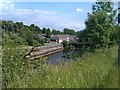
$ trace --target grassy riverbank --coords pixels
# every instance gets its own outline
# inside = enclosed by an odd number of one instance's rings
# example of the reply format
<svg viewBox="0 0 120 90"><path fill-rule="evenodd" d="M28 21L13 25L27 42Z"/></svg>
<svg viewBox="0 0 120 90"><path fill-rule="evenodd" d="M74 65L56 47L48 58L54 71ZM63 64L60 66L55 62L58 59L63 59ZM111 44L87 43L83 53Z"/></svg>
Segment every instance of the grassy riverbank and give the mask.
<svg viewBox="0 0 120 90"><path fill-rule="evenodd" d="M57 87L64 88L62 87L69 88L88 88L93 87L91 88L100 87L104 87L113 88L118 87L118 75L117 58L117 47L112 47L112 48L100 50L98 52L94 53L89 53L83 56L82 58L78 59L78 61L74 62L70 62L63 64L65 65L55 66L51 66L50 69L50 74L47 78L46 81L47 85L46 83L45 87Z"/></svg>
<svg viewBox="0 0 120 90"><path fill-rule="evenodd" d="M8 56L6 56L4 57L3 62L4 73L3 74L3 87L9 87L13 88L17 87L21 88L30 87L37 88L35 87L46 88L95 88L99 87L116 88L118 87L118 75L117 56L117 46L114 46L114 47L107 49L101 49L99 50L95 53L87 53L76 61L72 61L64 62L64 64L54 65L47 65L43 64L42 60L38 61L35 61L35 65L31 65L22 58L23 56L22 57L23 52L19 54L20 51L14 52L16 51L12 51L4 53L2 53ZM11 56L13 53L15 55ZM8 59L9 61L9 62L7 61ZM8 54L12 53L9 55Z"/></svg>

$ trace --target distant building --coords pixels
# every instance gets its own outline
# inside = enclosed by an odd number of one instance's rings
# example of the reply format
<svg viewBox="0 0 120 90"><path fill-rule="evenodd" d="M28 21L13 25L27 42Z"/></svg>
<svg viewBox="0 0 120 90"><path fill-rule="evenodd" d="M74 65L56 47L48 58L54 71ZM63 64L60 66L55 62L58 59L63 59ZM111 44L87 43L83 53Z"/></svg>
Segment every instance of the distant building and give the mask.
<svg viewBox="0 0 120 90"><path fill-rule="evenodd" d="M45 39L46 38L46 34L41 34L38 36L42 39Z"/></svg>
<svg viewBox="0 0 120 90"><path fill-rule="evenodd" d="M52 38L58 43L60 43L64 41L72 42L76 42L77 39L75 35L51 35Z"/></svg>

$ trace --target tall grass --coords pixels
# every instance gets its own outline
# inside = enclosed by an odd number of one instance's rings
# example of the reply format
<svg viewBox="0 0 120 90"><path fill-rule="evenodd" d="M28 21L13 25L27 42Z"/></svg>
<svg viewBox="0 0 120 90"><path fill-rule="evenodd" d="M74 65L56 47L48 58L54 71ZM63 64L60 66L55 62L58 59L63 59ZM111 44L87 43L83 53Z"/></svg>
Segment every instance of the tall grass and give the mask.
<svg viewBox="0 0 120 90"><path fill-rule="evenodd" d="M77 61L69 61L63 62L57 65L53 65L49 64L47 66L44 62L44 60L34 61L32 65L31 63L26 61L23 57L24 52L23 52L12 50L8 52L8 51L3 53L3 71L4 69L3 76L3 88L26 88L51 88L101 88L117 88L118 86L118 75L117 56L117 46L114 46L114 47L106 49L101 49L97 51L95 52L97 53L90 53L90 52L85 54L80 58L77 59Z"/></svg>
<svg viewBox="0 0 120 90"><path fill-rule="evenodd" d="M51 87L68 88L93 88L98 87L98 88L102 87L117 88L118 86L118 76L117 59L117 47L111 47L113 48L105 49L102 50L102 49L95 53L87 53L82 57L77 59L79 60L75 62L68 62L63 65L55 66L51 65L49 69L50 73L46 79L45 82L48 83L44 86L47 87Z"/></svg>

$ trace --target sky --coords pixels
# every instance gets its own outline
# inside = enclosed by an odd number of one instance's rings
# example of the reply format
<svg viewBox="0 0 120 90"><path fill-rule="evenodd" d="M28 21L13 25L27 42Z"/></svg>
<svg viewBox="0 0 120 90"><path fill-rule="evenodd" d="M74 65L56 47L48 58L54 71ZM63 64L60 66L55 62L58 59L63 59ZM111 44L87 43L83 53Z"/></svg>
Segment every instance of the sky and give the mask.
<svg viewBox="0 0 120 90"><path fill-rule="evenodd" d="M85 24L84 23L87 18L87 13L90 12L91 12L92 4L96 3L94 2L15 2L7 1L2 3L2 20L11 20L15 22L22 22L27 25L34 24L40 27L41 28L45 27L47 28L54 29L62 31L65 28L74 29L75 31L79 31L84 29L85 28Z"/></svg>

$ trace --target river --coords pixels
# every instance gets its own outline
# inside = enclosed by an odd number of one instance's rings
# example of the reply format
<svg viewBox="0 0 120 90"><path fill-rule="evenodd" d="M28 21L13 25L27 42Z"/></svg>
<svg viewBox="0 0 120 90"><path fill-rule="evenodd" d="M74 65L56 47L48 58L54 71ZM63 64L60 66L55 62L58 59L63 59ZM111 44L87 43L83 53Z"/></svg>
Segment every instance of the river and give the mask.
<svg viewBox="0 0 120 90"><path fill-rule="evenodd" d="M55 64L61 60L66 59L62 57L64 55L63 51L59 51L59 52L52 54L49 56L48 57L48 63L53 64Z"/></svg>

